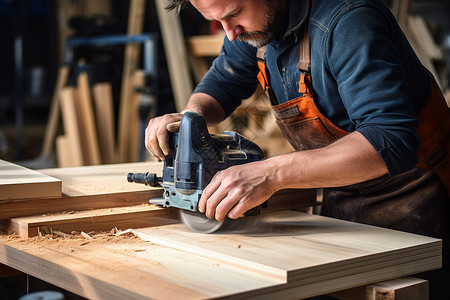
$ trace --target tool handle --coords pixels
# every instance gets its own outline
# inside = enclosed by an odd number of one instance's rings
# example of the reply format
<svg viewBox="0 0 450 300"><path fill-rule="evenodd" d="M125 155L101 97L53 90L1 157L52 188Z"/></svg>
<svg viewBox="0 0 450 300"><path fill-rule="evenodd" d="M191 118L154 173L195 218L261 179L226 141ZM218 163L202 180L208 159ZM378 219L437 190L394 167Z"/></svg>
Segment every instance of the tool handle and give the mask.
<svg viewBox="0 0 450 300"><path fill-rule="evenodd" d="M177 122L170 123L166 125L166 129L170 132L175 133L175 132L179 132L180 126L181 121L177 121Z"/></svg>
<svg viewBox="0 0 450 300"><path fill-rule="evenodd" d="M160 186L160 182L162 181L160 177L159 176L158 178L156 173L152 173L146 172L148 173L128 173L127 178L128 182L142 183L143 184L151 186L156 187Z"/></svg>

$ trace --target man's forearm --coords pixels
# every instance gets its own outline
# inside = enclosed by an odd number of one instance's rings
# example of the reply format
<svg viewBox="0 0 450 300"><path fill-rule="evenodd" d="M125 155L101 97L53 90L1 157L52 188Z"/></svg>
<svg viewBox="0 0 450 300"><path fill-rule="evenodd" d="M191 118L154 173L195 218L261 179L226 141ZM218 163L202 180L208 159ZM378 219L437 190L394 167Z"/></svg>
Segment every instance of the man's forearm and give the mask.
<svg viewBox="0 0 450 300"><path fill-rule="evenodd" d="M268 159L264 162L273 166L273 170L275 170L274 183L278 189L291 188L314 188L343 186L358 183L378 177L388 173L387 167L384 162L369 142L359 132L354 132L342 138L329 146L319 149L296 152Z"/></svg>
<svg viewBox="0 0 450 300"><path fill-rule="evenodd" d="M224 110L220 104L212 97L207 94L201 93L194 93L191 97L186 107L182 112L189 111L193 111L201 114L205 119L208 125L212 126L217 124L224 120L225 116Z"/></svg>

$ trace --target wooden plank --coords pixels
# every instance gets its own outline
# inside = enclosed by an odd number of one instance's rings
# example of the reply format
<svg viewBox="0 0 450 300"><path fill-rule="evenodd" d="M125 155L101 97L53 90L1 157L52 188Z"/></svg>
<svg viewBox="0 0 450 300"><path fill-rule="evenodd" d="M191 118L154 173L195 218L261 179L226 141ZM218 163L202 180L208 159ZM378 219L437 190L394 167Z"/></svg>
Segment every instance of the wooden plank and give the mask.
<svg viewBox="0 0 450 300"><path fill-rule="evenodd" d="M53 152L54 142L56 137L56 133L58 128L60 115L59 98L62 88L66 85L68 78L69 70L69 66L63 66L59 68L53 96L51 102L51 106L45 131L44 136L41 153L43 155L48 155Z"/></svg>
<svg viewBox="0 0 450 300"><path fill-rule="evenodd" d="M101 163L100 153L93 108L87 72L82 72L78 77L77 82L78 86L76 90L76 95L77 95L75 103L77 110L77 115L78 123L82 145L84 161L85 165L97 165Z"/></svg>
<svg viewBox="0 0 450 300"><path fill-rule="evenodd" d="M15 233L24 238L32 237L38 235L39 228L47 227L64 232L81 231L104 231L116 227L120 229L133 228L133 229L179 223L178 210L174 208L163 208L159 206L147 204L142 205L101 209L75 212L54 214L50 214L13 218L0 221L0 230L7 233ZM284 190L274 195L270 201L268 207L263 209L262 213L267 214L275 211L279 211L294 208L300 209L311 204L312 199L315 199L315 193L295 190Z"/></svg>
<svg viewBox="0 0 450 300"><path fill-rule="evenodd" d="M210 35L194 36L187 39L187 48L189 52L189 56L191 64L191 67L196 81L198 84L209 69L211 63L206 60L212 57L217 57L220 53L221 48L223 43L224 36L224 32L220 31L219 33L214 35Z"/></svg>
<svg viewBox="0 0 450 300"><path fill-rule="evenodd" d="M63 136L58 136L56 139L56 157L58 162L58 166L61 168L70 167L74 165L73 158L70 151L67 149L71 149L70 142L69 138L65 135L61 135Z"/></svg>
<svg viewBox="0 0 450 300"><path fill-rule="evenodd" d="M193 36L188 39L187 43L192 54L197 57L203 57L207 56L211 57L215 57L219 56L221 48L222 48L223 42L225 35L224 31L220 31L219 33L212 35Z"/></svg>
<svg viewBox="0 0 450 300"><path fill-rule="evenodd" d="M110 164L115 162L115 136L114 106L112 92L112 88L110 83L104 82L106 83L98 83L93 86L94 102L95 103L96 119L101 157L103 163Z"/></svg>
<svg viewBox="0 0 450 300"><path fill-rule="evenodd" d="M441 259L440 240L370 226L304 214L287 212L262 219L260 225L238 232L207 235L189 232L189 237L180 225L170 225L132 231L141 233L150 230L151 242L147 243L131 237L98 237L88 240L84 238L45 238L22 239L0 236L0 262L90 299L203 299L222 298L245 299L299 299L350 288L363 284L368 284L410 274L418 271L439 268ZM181 250L180 245L175 243L169 244L163 240L179 241L183 244L202 245ZM271 268L282 270L287 276L280 277L266 272ZM252 262L262 265L257 272L250 266ZM193 238L193 242L183 240Z"/></svg>
<svg viewBox="0 0 450 300"><path fill-rule="evenodd" d="M429 300L429 285L427 280L425 280L408 276L409 277L404 277L376 283L365 286L337 292L330 294L333 297L342 300Z"/></svg>
<svg viewBox="0 0 450 300"><path fill-rule="evenodd" d="M119 118L119 123L118 148L119 162L128 162L128 157L129 149L128 147L130 131L129 124L131 116L130 113L130 102L132 98L133 88L131 80L134 73L137 68L140 54L141 45L137 44L127 44L125 47L125 54L121 89ZM145 0L131 0L128 21L127 34L130 35L142 33L143 22L145 9Z"/></svg>
<svg viewBox="0 0 450 300"><path fill-rule="evenodd" d="M140 129L140 124L139 107L142 95L141 93L134 91L130 96L131 98L129 102L129 111L130 117L128 125L129 132L128 135L129 138L128 143L128 157L127 161L132 162L139 162L139 150L141 134ZM133 74L132 81L134 87L144 87L145 83L145 75L142 70L138 70Z"/></svg>
<svg viewBox="0 0 450 300"><path fill-rule="evenodd" d="M149 187L142 184L128 183L126 177L128 172L151 172L156 173L160 176L162 169L162 163L136 163L134 164L117 164L68 168L59 168L38 170L42 173L58 179L62 182L62 196L55 198L29 198L18 201L9 201L4 203L0 203L0 219L4 219L25 216L31 216L46 213L51 213L65 211L75 211L102 208L130 206L148 203L149 198L162 197L162 188Z"/></svg>
<svg viewBox="0 0 450 300"><path fill-rule="evenodd" d="M61 180L57 179L45 174L2 160L0 160L0 204L5 201L17 200L31 198L36 198L45 197L52 198L61 196Z"/></svg>
<svg viewBox="0 0 450 300"><path fill-rule="evenodd" d="M282 212L265 216L241 218L229 231L219 234L201 234L190 231L180 224L140 229L133 231L145 240L213 259L220 263L231 263L246 269L294 284L303 284L302 292L296 298L309 297L314 289L321 295L336 290L341 290L344 282L353 287L442 267L441 266L441 240L365 225L297 212Z"/></svg>
<svg viewBox="0 0 450 300"><path fill-rule="evenodd" d="M61 238L57 239L35 238L26 240L20 239L10 239L0 236L0 261L26 273L89 299L199 299L216 298L237 293L249 291L279 284L280 283L260 275L245 271L227 264L218 264L212 260L181 252L177 250L143 241L137 238L108 236L104 237L95 237L89 241L83 238ZM216 274L212 278L209 274Z"/></svg>
<svg viewBox="0 0 450 300"><path fill-rule="evenodd" d="M82 0L81 3L83 15L88 16L98 15L102 15L111 16L112 14L111 0L98 0L94 1L86 0Z"/></svg>
<svg viewBox="0 0 450 300"><path fill-rule="evenodd" d="M101 209L66 213L40 215L27 217L15 218L0 221L0 230L9 234L14 233L23 238L27 238L39 235L39 230L45 229L46 231L55 230L65 233L70 233L74 231L80 232L103 231L109 231L115 227L122 230L130 228L136 229L137 228L157 226L171 224L179 222L178 213L177 209L166 209L155 205L145 204L144 205Z"/></svg>
<svg viewBox="0 0 450 300"><path fill-rule="evenodd" d="M73 164L72 167L76 166L80 166L84 164L82 149L78 124L76 113L76 108L75 104L74 93L75 89L72 87L67 87L62 89L60 98L60 102L63 122L65 134L69 141L70 149L64 149L72 155L71 160Z"/></svg>
<svg viewBox="0 0 450 300"><path fill-rule="evenodd" d="M155 1L155 4L157 12L167 61L170 76L171 84L175 100L175 105L178 112L184 109L190 97L193 90L192 78L189 69L187 53L186 47L179 17L174 12L170 13L165 10L165 1Z"/></svg>

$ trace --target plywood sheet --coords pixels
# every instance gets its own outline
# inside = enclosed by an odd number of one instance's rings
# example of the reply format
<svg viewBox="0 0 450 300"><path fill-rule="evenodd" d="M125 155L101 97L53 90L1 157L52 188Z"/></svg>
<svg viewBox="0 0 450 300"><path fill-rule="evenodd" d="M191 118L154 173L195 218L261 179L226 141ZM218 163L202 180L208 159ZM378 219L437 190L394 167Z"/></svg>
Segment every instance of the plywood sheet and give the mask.
<svg viewBox="0 0 450 300"><path fill-rule="evenodd" d="M67 196L99 195L132 191L147 191L156 189L143 184L129 183L127 180L127 173L144 173L146 172L155 173L161 176L163 165L162 163L151 163L139 163L117 164L108 164L96 166L87 166L68 168L41 169L40 172L59 179L63 182L63 194ZM159 192L162 189L158 188Z"/></svg>
<svg viewBox="0 0 450 300"><path fill-rule="evenodd" d="M178 224L151 228L139 229L134 231L145 240L215 259L219 262L228 262L247 269L289 282L301 281L308 285L304 288L318 287L324 280L331 285L339 280L351 280L356 286L405 275L441 267L441 241L426 237L308 214L293 211L282 212L264 216L244 218L234 224L230 231L219 234L202 234L189 231L182 225Z"/></svg>
<svg viewBox="0 0 450 300"><path fill-rule="evenodd" d="M4 160L0 160L0 203L3 201L31 198L49 197L47 198L61 197L61 180L52 177L41 173L15 164Z"/></svg>
<svg viewBox="0 0 450 300"><path fill-rule="evenodd" d="M51 240L43 238L22 240L0 237L0 262L89 299L199 299L216 298L278 285L281 283L267 277L237 268L228 264L220 264L213 260L201 257L163 246L146 242L136 238L128 237L119 238L110 236L102 238L94 236L94 240L78 239L55 239Z"/></svg>
<svg viewBox="0 0 450 300"><path fill-rule="evenodd" d="M381 281L435 268L439 268L441 259L440 240L295 212L283 212L264 217L255 224L250 216L248 224L242 224L232 232L206 235L187 231L183 225L171 225L133 231L151 242L147 242L129 237L124 239L115 237L84 239L22 239L0 236L0 262L90 299L203 299L222 298L245 299L300 299Z"/></svg>
<svg viewBox="0 0 450 300"><path fill-rule="evenodd" d="M62 183L62 196L55 198L31 198L34 194L29 196L30 198L12 202L0 203L0 219L36 215L46 213L94 209L135 205L147 203L150 198L161 197L162 193L162 188L157 188L146 186L142 184L128 183L126 177L129 172L135 173L140 172L152 172L160 175L163 167L162 163L136 163L132 164L117 164L66 168L44 169L38 171L55 178Z"/></svg>

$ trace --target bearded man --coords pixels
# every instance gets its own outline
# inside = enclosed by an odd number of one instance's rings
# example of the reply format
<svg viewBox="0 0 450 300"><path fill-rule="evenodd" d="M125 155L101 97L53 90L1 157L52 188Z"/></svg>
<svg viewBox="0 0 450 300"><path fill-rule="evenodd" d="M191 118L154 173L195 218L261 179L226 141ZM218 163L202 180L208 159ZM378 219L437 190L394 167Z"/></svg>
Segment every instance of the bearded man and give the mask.
<svg viewBox="0 0 450 300"><path fill-rule="evenodd" d="M193 93L185 109L180 113L167 114L150 120L146 132L146 148L163 161L169 150L167 124L180 120L184 111L194 111L202 114L209 125L217 124L229 116L240 103L254 92L259 82L270 98L278 126L296 151L256 162L231 167L216 174L204 190L199 203L199 211L220 221L226 218L237 218L249 209L263 203L277 190L289 188L324 188L321 215L425 235L443 239L443 269L419 275L430 280L430 299L447 299L449 293L448 239L449 175L449 111L442 94L432 75L421 64L388 8L380 0L170 0L167 9L178 10L191 3L206 19L220 21L226 33L221 53Z"/></svg>

